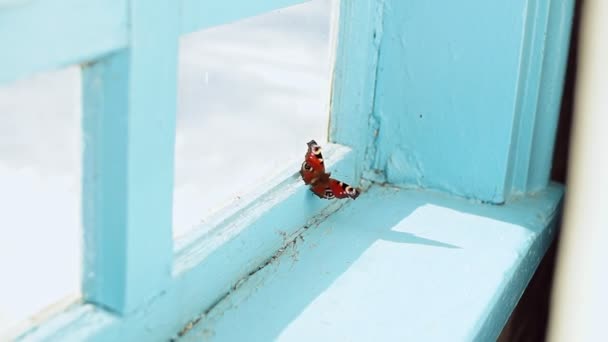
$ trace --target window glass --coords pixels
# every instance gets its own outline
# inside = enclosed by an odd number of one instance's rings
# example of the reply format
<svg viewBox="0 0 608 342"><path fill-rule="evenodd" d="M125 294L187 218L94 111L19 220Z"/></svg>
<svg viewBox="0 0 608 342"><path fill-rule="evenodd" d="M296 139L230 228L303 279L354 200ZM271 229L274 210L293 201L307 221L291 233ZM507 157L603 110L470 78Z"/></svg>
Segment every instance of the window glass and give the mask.
<svg viewBox="0 0 608 342"><path fill-rule="evenodd" d="M0 209L0 268L2 275L0 285L0 340L28 322L43 309L78 298L80 289L80 239L81 235L80 208L81 151L80 104L80 70L77 66L59 71L39 74L27 79L0 86Z"/></svg>
<svg viewBox="0 0 608 342"><path fill-rule="evenodd" d="M176 172L174 196L174 235L178 236L198 226L202 220L212 212L235 200L261 182L273 177L288 162L303 156L306 142L312 139L323 142L327 137L330 64L329 49L331 0L316 0L226 25L182 36L180 50L178 116L176 142Z"/></svg>

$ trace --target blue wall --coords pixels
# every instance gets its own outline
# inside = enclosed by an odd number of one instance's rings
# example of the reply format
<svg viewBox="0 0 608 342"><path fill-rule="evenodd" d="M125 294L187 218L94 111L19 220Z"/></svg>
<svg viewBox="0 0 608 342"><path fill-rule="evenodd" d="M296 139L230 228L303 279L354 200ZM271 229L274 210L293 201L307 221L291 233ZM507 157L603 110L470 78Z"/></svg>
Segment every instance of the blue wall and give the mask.
<svg viewBox="0 0 608 342"><path fill-rule="evenodd" d="M457 2L431 0L427 1L384 1L382 21L383 32L379 52L373 115L370 120L370 133L376 138L372 169L390 183L433 188L494 203L503 203L511 194L543 188L547 185L556 123L568 41L572 1L492 1L472 0ZM539 92L548 87L560 90L552 95L553 103L538 102ZM560 44L551 46L547 34ZM536 116L537 111L544 113L540 123ZM547 23L550 8L553 22Z"/></svg>

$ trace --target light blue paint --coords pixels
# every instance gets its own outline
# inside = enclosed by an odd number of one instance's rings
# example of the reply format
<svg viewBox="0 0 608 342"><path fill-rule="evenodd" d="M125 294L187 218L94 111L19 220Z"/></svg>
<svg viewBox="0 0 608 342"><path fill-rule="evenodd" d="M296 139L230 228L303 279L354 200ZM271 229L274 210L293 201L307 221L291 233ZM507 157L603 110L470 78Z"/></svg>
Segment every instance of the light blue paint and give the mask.
<svg viewBox="0 0 608 342"><path fill-rule="evenodd" d="M83 292L86 300L121 313L131 311L163 290L170 278L172 258L172 204L174 147L177 83L176 75L177 61L178 12L171 0L159 1L150 7L138 0L130 2L130 49L119 52L84 68L84 89L83 104L85 136L84 195L85 261ZM164 23L162 30L156 30L161 19Z"/></svg>
<svg viewBox="0 0 608 342"><path fill-rule="evenodd" d="M32 1L9 2L6 6L0 6L0 65L9 67L0 68L0 84L24 77L36 72L63 67L73 64L88 63L123 48L127 47L129 39L129 30L134 27L128 14L129 2L125 0L92 0L88 1L74 0L38 0ZM222 1L208 0L182 0L174 3L171 11L179 10L181 34L223 24L289 6L305 2L307 0L267 0L261 1L239 0ZM163 16L156 18L157 29L148 32L153 35L167 26Z"/></svg>
<svg viewBox="0 0 608 342"><path fill-rule="evenodd" d="M0 73L0 84L38 72L89 61L127 45L128 37L128 23L127 4L125 0L92 0L88 1L76 0L38 0L25 2L18 6L6 8L0 7Z"/></svg>
<svg viewBox="0 0 608 342"><path fill-rule="evenodd" d="M523 193L543 189L549 182L555 135L560 108L566 63L569 47L570 33L574 2L570 0L554 0L552 1L532 1L528 3L526 30L524 40L515 127L511 152L513 160L511 176L512 192Z"/></svg>
<svg viewBox="0 0 608 342"><path fill-rule="evenodd" d="M527 3L525 28L522 47L518 92L516 103L511 149L510 150L512 168L510 168L507 177L507 190L510 186L514 192L525 193L527 189L528 176L531 159L531 150L533 142L535 121L537 111L538 97L540 89L545 40L550 5L548 1L531 0Z"/></svg>
<svg viewBox="0 0 608 342"><path fill-rule="evenodd" d="M571 11L567 7L551 12L553 19L548 18L549 0L530 1L489 2L480 0L446 4L440 1L410 2L387 2L383 11L384 32L380 51L373 121L378 123L377 154L372 168L384 175L389 183L435 188L484 201L502 203L510 196L511 188L528 190L528 173L543 175L529 187L534 191L547 185L550 157L543 157L541 164L531 160L540 156L550 155L559 106L554 103L538 108L536 102L539 90L556 82L561 86L566 59L555 59L545 53L548 20L558 21L549 28L557 31L570 28ZM568 45L568 36L560 34L550 52L562 55ZM541 78L543 70L540 65L554 65L545 78ZM541 121L535 119L537 109L546 112ZM562 92L553 92L551 98L558 99ZM516 162L518 169L512 170Z"/></svg>
<svg viewBox="0 0 608 342"><path fill-rule="evenodd" d="M301 2L297 0L255 2L242 0L226 2L183 0L177 6L168 0L152 2L116 0L83 5L72 0L31 1L0 9L0 44L6 53L0 54L0 83L48 68L91 61L84 66L84 120L85 158L84 201L85 250L84 295L89 304L77 305L24 334L20 340L164 341L209 309L213 309L188 337L237 337L248 340L264 337L312 341L321 334L338 340L346 334L363 339L369 336L495 339L551 240L561 191L555 186L499 206L482 205L425 190L411 191L373 186L356 201L319 201L294 174L302 161L296 160L279 178L211 219L172 247L171 226L177 47L178 35ZM329 146L325 159L336 162L333 173L351 184L363 179L405 186L429 187L484 201L503 203L513 189L539 190L546 186L557 111L562 85L572 12L572 0L518 0L498 3L479 0L460 1L341 1L341 21L332 97L331 140L346 146ZM317 226L304 234L305 244L293 243L308 226Z"/></svg>
<svg viewBox="0 0 608 342"><path fill-rule="evenodd" d="M553 156L557 118L559 114L564 85L574 7L574 0L551 0L549 19L545 45L545 57L543 61L541 86L539 94L539 101L532 147L530 171L527 187L528 191L536 191L546 185L550 177L551 165Z"/></svg>
<svg viewBox="0 0 608 342"><path fill-rule="evenodd" d="M298 159L286 166L285 171L270 183L262 185L247 198L210 218L206 224L177 242L173 267L174 273L168 284L152 299L142 304L131 313L119 317L92 305L78 305L62 313L20 337L21 341L105 341L130 340L139 341L164 341L174 336L190 321L199 315L228 293L239 281L268 260L285 244L308 226L312 226L340 208L344 201L322 201L315 197L294 171L300 167L302 161ZM354 153L348 148L331 144L323 147L328 169L346 181L351 181L354 176Z"/></svg>
<svg viewBox="0 0 608 342"><path fill-rule="evenodd" d="M424 1L393 2L385 8L384 35L380 56L374 113L379 124L378 151L374 167L384 172L388 183L409 184L440 189L461 195L499 203L505 200L504 183L508 165L508 153L515 105L521 38L523 34L524 6L527 1L491 2L479 0L462 2Z"/></svg>
<svg viewBox="0 0 608 342"><path fill-rule="evenodd" d="M182 341L242 341L398 341L495 340L507 319L555 233L554 226L562 193L561 186L552 186L535 197L530 197L501 206L483 205L433 192L374 186L362 196L305 233L303 239L292 245L274 262L248 279L240 288L216 306Z"/></svg>
<svg viewBox="0 0 608 342"><path fill-rule="evenodd" d="M374 91L376 84L376 71L378 60L378 51L382 33L382 19L383 1L365 0L363 1L340 1L339 15L338 44L336 48L331 101L330 132L330 141L350 146L357 152L357 180L367 168L368 170L375 153L375 131L377 124L371 120L374 106Z"/></svg>

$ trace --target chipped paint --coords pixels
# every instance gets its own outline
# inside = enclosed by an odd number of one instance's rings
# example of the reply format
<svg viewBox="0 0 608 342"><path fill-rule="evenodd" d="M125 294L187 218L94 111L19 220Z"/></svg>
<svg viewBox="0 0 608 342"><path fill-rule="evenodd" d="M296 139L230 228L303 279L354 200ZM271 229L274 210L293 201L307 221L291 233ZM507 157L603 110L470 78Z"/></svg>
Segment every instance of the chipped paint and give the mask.
<svg viewBox="0 0 608 342"><path fill-rule="evenodd" d="M306 240L291 244L276 259L256 272L220 303L183 338L183 342L198 341L205 338L209 331L214 332L211 340L224 341L257 340L261 341L280 340L312 341L321 340L450 340L492 340L496 338L555 233L552 227L557 216L562 190L560 186L552 186L537 197L527 197L505 206L484 205L441 193L427 190L407 190L386 186L373 185L360 202L351 202L309 229L303 235ZM436 312L444 312L452 318L446 320ZM437 292L437 285L450 283ZM428 326L441 326L441 329L428 329Z"/></svg>
<svg viewBox="0 0 608 342"><path fill-rule="evenodd" d="M294 262L299 261L297 260L298 250L298 244L304 241L304 233L317 227L329 217L340 209L349 202L343 201L334 201L328 208L312 218L304 225L294 233L288 234L283 231L278 231L279 235L284 239L283 245L270 257L258 266L252 270L245 276L237 280L230 288L230 290L223 295L200 315L197 316L187 323L177 334L177 338L184 336L198 324L204 321L206 317L228 298L234 292L238 290L259 272L280 261L282 256L289 254ZM367 187L361 190L367 190Z"/></svg>

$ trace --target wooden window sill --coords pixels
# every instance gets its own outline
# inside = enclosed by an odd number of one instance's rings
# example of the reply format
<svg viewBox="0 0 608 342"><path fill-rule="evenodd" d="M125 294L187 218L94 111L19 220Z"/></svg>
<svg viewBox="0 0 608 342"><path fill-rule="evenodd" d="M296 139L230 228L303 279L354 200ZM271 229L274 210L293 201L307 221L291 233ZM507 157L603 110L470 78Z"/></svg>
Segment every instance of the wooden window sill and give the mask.
<svg viewBox="0 0 608 342"><path fill-rule="evenodd" d="M166 289L140 309L126 316L119 316L91 304L77 304L27 332L19 340L163 340L177 335L186 341L198 341L202 336L215 340L373 340L497 338L553 237L563 191L561 186L554 184L544 191L501 205L484 204L429 190L405 189L372 185L355 201L327 201L316 198L293 171L301 162L295 161L284 174L207 221L203 226L176 242L172 281ZM354 168L354 153L343 145L328 145L325 151L329 169L350 181Z"/></svg>
<svg viewBox="0 0 608 342"><path fill-rule="evenodd" d="M561 186L554 184L544 191L500 206L481 204L430 191L412 190L373 186L360 197L289 243L269 264L238 284L238 288L216 305L192 326L188 326L183 341L198 341L205 337L216 341L273 340L302 341L333 340L494 340L499 334L554 236L563 191Z"/></svg>

